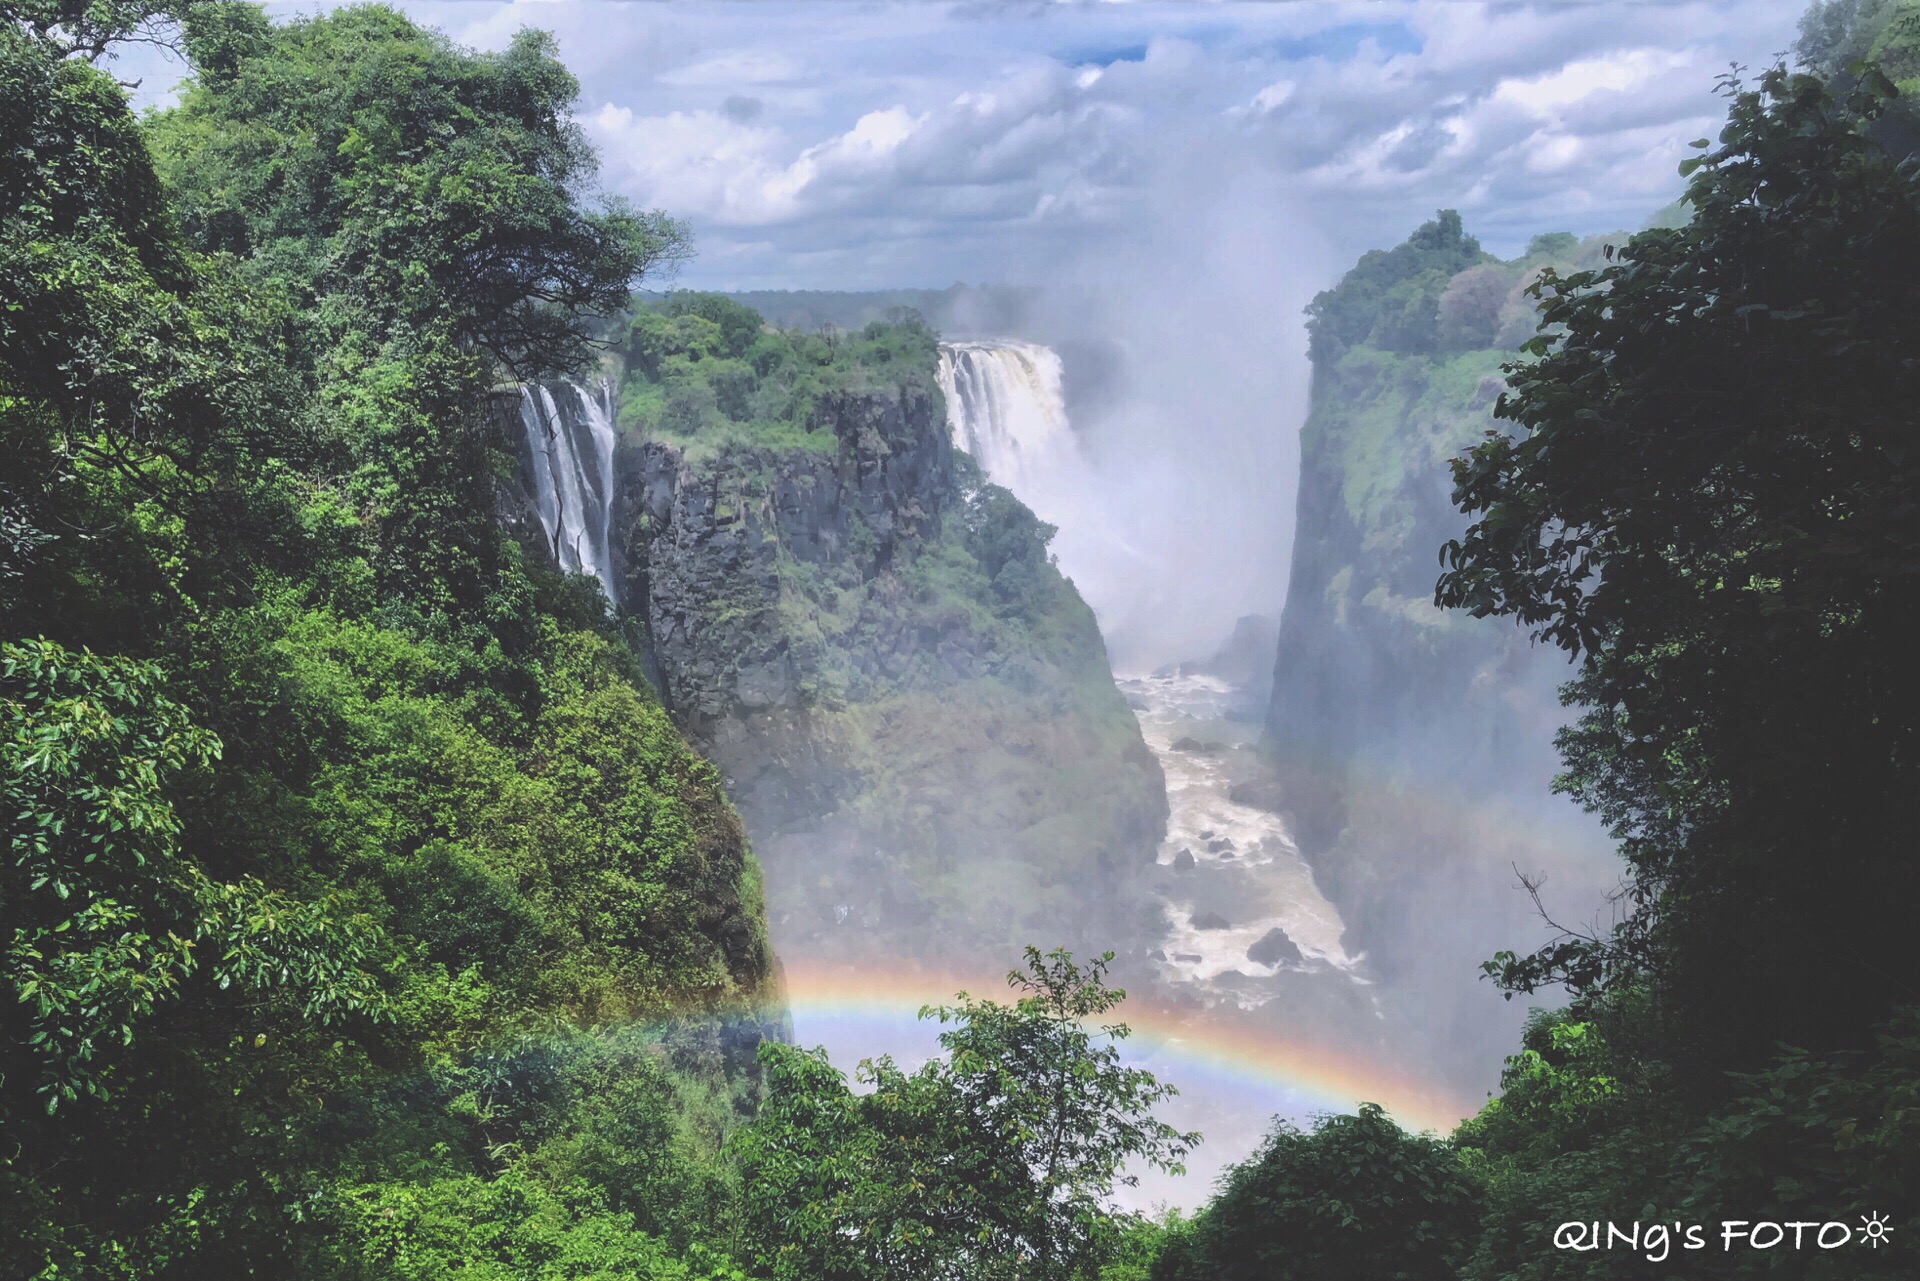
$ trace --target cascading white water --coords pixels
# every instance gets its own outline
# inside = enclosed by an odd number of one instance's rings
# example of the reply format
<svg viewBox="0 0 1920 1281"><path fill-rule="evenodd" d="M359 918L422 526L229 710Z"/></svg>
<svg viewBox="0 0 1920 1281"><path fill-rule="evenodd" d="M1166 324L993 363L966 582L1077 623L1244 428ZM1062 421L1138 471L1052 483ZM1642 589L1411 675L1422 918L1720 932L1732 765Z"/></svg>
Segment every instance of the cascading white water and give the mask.
<svg viewBox="0 0 1920 1281"><path fill-rule="evenodd" d="M521 418L532 461L533 496L542 525L557 563L565 570L590 572L600 581L610 601L616 599L610 543L615 435L612 423L611 390L603 380L598 399L577 382L563 383L558 401L551 388L539 384L521 386Z"/></svg>
<svg viewBox="0 0 1920 1281"><path fill-rule="evenodd" d="M1230 757L1252 751L1248 728L1227 714L1238 691L1218 680L1165 670L1119 678L1167 781L1171 821L1156 861L1173 875L1164 899L1168 931L1156 950L1163 980L1206 1001L1258 1005L1307 970L1358 977L1358 960L1344 952L1339 914L1319 889L1280 817L1232 800ZM1155 589L1183 567L1152 549L1132 547L1115 498L1123 478L1097 466L1079 447L1065 412L1060 358L1046 347L1008 339L942 344L939 369L954 445L971 453L991 480L1007 488L1059 531L1059 561L1107 626L1113 614L1134 615L1152 607ZM1202 751L1196 733L1212 741Z"/></svg>
<svg viewBox="0 0 1920 1281"><path fill-rule="evenodd" d="M1072 450L1073 443L1063 399L1061 360L1045 346L1007 340L946 343L941 345L938 376L947 401L949 422L955 446L971 454L990 479L1030 499L1035 486L1044 483L1046 472Z"/></svg>

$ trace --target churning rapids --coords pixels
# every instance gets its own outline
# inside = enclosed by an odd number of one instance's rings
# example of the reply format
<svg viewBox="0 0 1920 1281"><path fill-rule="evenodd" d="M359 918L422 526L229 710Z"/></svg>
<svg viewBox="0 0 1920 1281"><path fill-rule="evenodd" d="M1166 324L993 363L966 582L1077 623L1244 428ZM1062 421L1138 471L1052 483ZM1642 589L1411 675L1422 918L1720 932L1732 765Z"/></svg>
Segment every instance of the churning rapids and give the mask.
<svg viewBox="0 0 1920 1281"><path fill-rule="evenodd" d="M1341 947L1342 924L1334 907L1326 901L1278 815L1231 799L1233 759L1254 750L1250 725L1234 716L1237 689L1217 677L1166 669L1152 675L1122 676L1117 680L1140 722L1145 742L1160 761L1167 783L1170 817L1157 862L1173 870L1173 889L1164 902L1170 932L1154 954L1168 983L1203 985L1211 996L1248 1006L1261 1004L1283 972L1330 968L1353 974L1357 963Z"/></svg>
<svg viewBox="0 0 1920 1281"><path fill-rule="evenodd" d="M1235 714L1240 691L1223 680L1182 667L1116 678L1166 776L1170 813L1168 834L1157 855L1166 889L1161 898L1167 931L1151 954L1167 987L1211 1003L1256 1008L1277 994L1289 973L1338 972L1361 984L1359 960L1342 949L1342 920L1317 887L1279 815L1231 799L1235 766L1252 764L1254 725ZM1063 498L1083 476L1063 400L1060 359L1049 348L1015 340L943 343L939 370L955 446L972 454L989 478L1013 491L1049 521L1065 525L1075 517ZM1093 601L1096 611L1119 602Z"/></svg>

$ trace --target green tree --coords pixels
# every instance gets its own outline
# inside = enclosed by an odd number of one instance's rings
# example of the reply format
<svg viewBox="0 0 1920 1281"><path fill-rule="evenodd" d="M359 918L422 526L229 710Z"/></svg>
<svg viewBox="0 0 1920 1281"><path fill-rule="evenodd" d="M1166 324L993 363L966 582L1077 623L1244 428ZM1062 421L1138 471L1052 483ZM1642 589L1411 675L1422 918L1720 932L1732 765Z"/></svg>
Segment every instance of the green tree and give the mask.
<svg viewBox="0 0 1920 1281"><path fill-rule="evenodd" d="M49 641L0 644L0 818L12 856L0 873L0 937L6 941L5 976L12 998L2 1013L7 1083L33 1078L47 1114L85 1094L105 1096L111 1087L113 1053L127 1050L158 1005L176 999L196 972L215 987L287 992L302 1016L324 1026L352 1014L377 1014L383 1005L372 974L373 942L363 926L266 890L257 882L217 884L180 847L181 826L172 798L181 775L208 766L220 744L162 692L158 670L149 664L70 653ZM0 1096L0 1134L20 1142L8 1097Z"/></svg>
<svg viewBox="0 0 1920 1281"><path fill-rule="evenodd" d="M1446 1140L1403 1132L1376 1104L1363 1104L1356 1114L1323 1117L1306 1133L1280 1122L1257 1154L1227 1171L1215 1199L1184 1230L1172 1233L1151 1272L1156 1281L1437 1281L1453 1278L1471 1242L1477 1207L1475 1190Z"/></svg>
<svg viewBox="0 0 1920 1281"><path fill-rule="evenodd" d="M1437 339L1442 350L1463 350L1493 346L1502 308L1510 290L1510 272L1499 264L1487 263L1466 269L1451 279L1436 303Z"/></svg>
<svg viewBox="0 0 1920 1281"><path fill-rule="evenodd" d="M1443 209L1394 249L1369 251L1336 286L1317 295L1307 309L1311 356L1318 365L1334 363L1350 348L1364 343L1392 352L1422 353L1435 351L1439 301L1452 278L1486 259L1476 238L1466 234L1458 211Z"/></svg>
<svg viewBox="0 0 1920 1281"><path fill-rule="evenodd" d="M1684 1066L1693 1084L1717 1092L1725 1068L1759 1066L1779 1039L1816 1049L1865 1044L1871 1027L1920 987L1920 959L1907 942L1920 871L1914 860L1920 689L1908 650L1920 618L1920 533L1913 409L1920 387L1920 185L1870 135L1893 87L1871 72L1841 101L1820 80L1774 67L1752 89L1728 80L1729 118L1719 143L1688 163L1691 223L1635 235L1603 270L1540 275L1543 325L1495 411L1508 424L1454 463L1455 501L1475 523L1445 550L1437 601L1479 615L1509 615L1579 662L1565 696L1583 715L1559 740L1568 769L1559 785L1609 823L1629 867L1622 923L1605 935L1564 937L1526 959L1504 953L1489 967L1511 992L1564 981L1581 1001L1642 985L1653 995L1631 1038Z"/></svg>
<svg viewBox="0 0 1920 1281"><path fill-rule="evenodd" d="M484 396L498 375L520 378L579 367L595 350L595 325L625 305L632 281L685 251L685 229L662 213L642 213L594 191L597 159L570 115L578 84L556 57L551 35L522 30L501 54L474 54L376 4L272 26L247 5L222 1L187 10L187 50L197 70L178 107L154 120L150 135L174 214L187 240L283 306L285 341L312 394L304 418L328 469L346 475L348 498L375 523L378 545L373 563L381 588L439 614L501 613L506 538L492 520L493 450Z"/></svg>
<svg viewBox="0 0 1920 1281"><path fill-rule="evenodd" d="M719 1139L752 1104L757 1021L600 1047L569 1025L740 1004L767 972L756 869L715 773L689 750L582 589L527 559L493 520L502 456L483 398L500 371L579 358L633 272L678 244L671 221L596 206L587 151L568 117L573 83L538 36L497 57L472 55L382 9L277 27L247 4L50 3L6 5L0 44L0 807L8 854L0 883L0 1275L48 1278L699 1275L727 1271L698 1242L725 1231ZM179 109L136 120L123 89L93 63L116 39L170 36L168 13L182 17L195 76ZM501 1055L540 1029L561 1046Z"/></svg>
<svg viewBox="0 0 1920 1281"><path fill-rule="evenodd" d="M1920 93L1920 4L1914 0L1815 0L1801 19L1795 52L1812 70L1827 79L1849 86L1868 62L1897 84L1903 99L1889 104L1885 118L1876 124L1876 135L1894 151L1909 155L1920 146L1920 120L1911 101Z"/></svg>
<svg viewBox="0 0 1920 1281"><path fill-rule="evenodd" d="M1110 953L1081 968L1066 952L1027 949L1027 967L1008 976L1022 996L1009 1005L960 995L955 1004L922 1011L948 1026L939 1039L948 1056L909 1075L887 1058L861 1063L857 1077L869 1090L856 1095L820 1053L769 1044L760 1051L768 1072L766 1104L739 1140L747 1230L757 1268L774 1278L1070 1278L1121 1258L1131 1222L1109 1205L1114 1188L1138 1180L1130 1165L1174 1170L1200 1136L1178 1132L1153 1116L1154 1107L1176 1092L1145 1071L1121 1065L1116 1042L1128 1035L1124 1023L1088 1027L1125 996L1103 984Z"/></svg>

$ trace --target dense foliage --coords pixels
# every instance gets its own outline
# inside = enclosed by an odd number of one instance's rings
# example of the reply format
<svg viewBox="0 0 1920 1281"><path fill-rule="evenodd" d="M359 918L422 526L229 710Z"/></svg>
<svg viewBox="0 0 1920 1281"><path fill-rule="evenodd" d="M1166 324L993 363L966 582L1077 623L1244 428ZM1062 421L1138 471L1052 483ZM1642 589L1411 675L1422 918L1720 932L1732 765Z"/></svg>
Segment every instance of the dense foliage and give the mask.
<svg viewBox="0 0 1920 1281"><path fill-rule="evenodd" d="M1600 815L1619 842L1627 878L1613 929L1562 936L1530 957L1503 952L1486 970L1512 996L1565 986L1569 1009L1535 1014L1494 1098L1446 1143L1404 1135L1372 1110L1280 1136L1223 1180L1217 1200L1161 1248L1155 1269L1170 1276L1462 1276L1479 1281L1672 1275L1894 1278L1913 1274L1919 1065L1915 1027L1913 762L1920 707L1908 653L1920 599L1913 372L1920 367L1920 171L1903 159L1902 104L1887 70L1833 60L1899 52L1906 5L1816 5L1804 41L1827 78L1770 69L1753 86L1727 81L1728 125L1689 162L1685 215L1590 257L1582 246L1535 242L1546 262L1507 278L1537 304L1540 327L1496 388L1498 426L1453 465L1455 501L1473 522L1444 552L1436 603L1482 617L1509 617L1574 660L1560 786ZM1317 371L1362 398L1311 424L1345 447L1348 515L1390 545L1404 541L1361 485L1367 449L1406 434L1370 429L1368 398L1412 404L1456 357L1445 346L1501 334L1492 263L1470 265L1434 294L1432 349L1418 384L1387 348L1420 264L1409 248L1377 257L1315 305ZM1391 1153L1432 1161L1425 1182L1380 1164ZM1345 1240L1357 1253L1323 1266L1346 1226L1377 1229ZM1362 1132L1371 1138L1332 1162L1319 1156ZM1875 1215L1895 1229L1881 1244L1863 1234Z"/></svg>
<svg viewBox="0 0 1920 1281"><path fill-rule="evenodd" d="M1227 1171L1212 1203L1161 1249L1152 1274L1156 1281L1329 1281L1375 1277L1422 1281L1444 1281L1455 1274L1476 1212L1476 1189L1447 1141L1403 1132L1377 1105L1366 1104L1354 1115L1321 1117L1308 1133L1281 1122L1255 1155Z"/></svg>
<svg viewBox="0 0 1920 1281"><path fill-rule="evenodd" d="M929 384L937 348L937 336L911 311L896 309L856 331L844 332L829 324L812 331L768 328L756 311L721 295L677 291L634 315L621 350L627 372L619 408L622 421L653 437L683 444L704 455L728 445L791 446L831 452L841 446L836 433L828 428L834 402L847 396L908 382Z"/></svg>
<svg viewBox="0 0 1920 1281"><path fill-rule="evenodd" d="M0 1271L15 1277L704 1275L722 1265L698 1241L724 1232L719 1144L753 1099L756 999L769 973L754 865L713 769L692 754L644 685L593 583L559 579L505 535L493 515L506 455L483 408L501 374L573 361L630 281L680 243L670 220L592 204L592 158L567 115L575 87L540 35L479 57L376 7L274 25L249 5L23 5L0 24L0 597L0 805L10 856L0 871ZM165 31L180 16L195 74L178 107L140 123L94 59L126 33ZM682 1023L679 1012L731 1008L745 1023Z"/></svg>
<svg viewBox="0 0 1920 1281"><path fill-rule="evenodd" d="M1439 599L1480 614L1507 613L1580 661L1567 697L1585 713L1561 738L1568 769L1561 785L1610 823L1630 867L1628 913L1608 937L1566 940L1501 972L1512 987L1564 980L1579 999L1631 984L1649 985L1667 1022L1642 1032L1710 1068L1751 1067L1780 1039L1816 1048L1856 1046L1920 981L1907 933L1915 893L1914 754L1920 698L1907 648L1920 618L1920 523L1912 449L1920 267L1920 185L1865 134L1891 86L1871 76L1843 103L1818 80L1775 69L1754 90L1730 86L1732 114L1718 146L1691 163L1690 224L1636 235L1604 270L1540 279L1544 321L1565 331L1535 339L1498 412L1517 427L1490 437L1456 466L1457 499L1478 521L1450 551Z"/></svg>
<svg viewBox="0 0 1920 1281"><path fill-rule="evenodd" d="M1808 68L1836 87L1850 87L1868 64L1897 85L1899 97L1883 104L1883 113L1866 127L1895 155L1910 155L1920 150L1920 112L1914 105L1920 98L1920 4L1912 0L1815 0L1801 19L1795 51Z"/></svg>
<svg viewBox="0 0 1920 1281"><path fill-rule="evenodd" d="M1466 234L1458 212L1446 209L1393 250L1370 250L1336 286L1316 296L1308 309L1311 354L1316 361L1333 361L1354 345L1365 344L1391 352L1418 352L1434 350L1444 298L1474 290L1472 282L1456 284L1456 278L1486 259L1476 238ZM1459 309L1449 303L1450 315Z"/></svg>

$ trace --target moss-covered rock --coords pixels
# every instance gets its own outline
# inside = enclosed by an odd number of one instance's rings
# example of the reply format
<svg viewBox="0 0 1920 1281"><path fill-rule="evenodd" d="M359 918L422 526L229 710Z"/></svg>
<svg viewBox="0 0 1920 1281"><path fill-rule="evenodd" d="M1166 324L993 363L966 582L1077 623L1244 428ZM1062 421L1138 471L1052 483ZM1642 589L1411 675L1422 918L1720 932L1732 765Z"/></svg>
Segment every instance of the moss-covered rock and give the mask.
<svg viewBox="0 0 1920 1281"><path fill-rule="evenodd" d="M1559 895L1591 889L1606 861L1596 834L1548 793L1562 666L1534 650L1512 625L1439 610L1432 601L1441 548L1466 527L1452 503L1448 461L1493 427L1506 364L1535 324L1525 285L1542 264L1573 265L1599 258L1602 242L1542 236L1517 261L1492 260L1444 214L1395 250L1370 254L1312 309L1314 384L1302 445L1293 560L1263 741L1272 775L1240 782L1233 798L1284 813L1318 884L1342 913L1348 949L1365 954L1395 1021L1436 1069L1466 1088L1482 1086L1488 1047L1509 1041L1518 1012L1473 995L1478 964L1496 947L1535 928L1531 902L1516 890L1514 869L1551 872ZM1408 327L1413 313L1427 316L1424 331Z"/></svg>
<svg viewBox="0 0 1920 1281"><path fill-rule="evenodd" d="M1046 551L1053 531L952 447L935 374L936 340L913 316L845 335L734 331L731 348L709 313L736 320L737 304L682 299L662 317L635 321L624 377L619 509L626 599L666 701L688 733L723 771L767 872L769 918L784 954L808 960L904 954L999 965L1018 945L1036 940L1100 948L1135 930L1134 873L1150 864L1165 821L1164 782L1112 677L1095 618ZM747 411L688 424L665 409L669 386L729 381L729 362L751 374L732 400ZM704 342L698 357L649 353Z"/></svg>

